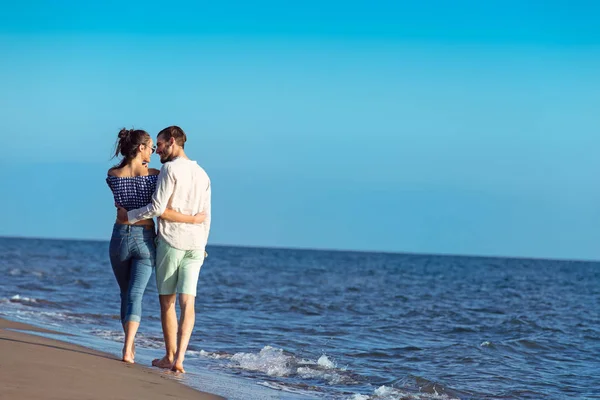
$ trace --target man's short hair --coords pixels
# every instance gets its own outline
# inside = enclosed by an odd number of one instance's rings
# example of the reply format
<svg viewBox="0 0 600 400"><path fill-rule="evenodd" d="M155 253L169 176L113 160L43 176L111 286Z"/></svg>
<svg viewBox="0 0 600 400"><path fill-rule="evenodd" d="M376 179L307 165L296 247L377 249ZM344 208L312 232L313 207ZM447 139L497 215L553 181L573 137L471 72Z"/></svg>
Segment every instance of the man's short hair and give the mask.
<svg viewBox="0 0 600 400"><path fill-rule="evenodd" d="M180 127L176 126L170 126L165 128L158 133L157 137L162 136L165 141L171 140L169 138L174 138L176 143L181 147L184 148L184 144L187 139L186 135Z"/></svg>

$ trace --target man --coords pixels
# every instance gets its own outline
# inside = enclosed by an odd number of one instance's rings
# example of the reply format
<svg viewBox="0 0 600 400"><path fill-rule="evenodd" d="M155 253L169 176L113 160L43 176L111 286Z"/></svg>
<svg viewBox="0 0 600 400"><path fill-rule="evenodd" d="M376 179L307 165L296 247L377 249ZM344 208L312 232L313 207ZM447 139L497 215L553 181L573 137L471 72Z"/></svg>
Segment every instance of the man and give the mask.
<svg viewBox="0 0 600 400"><path fill-rule="evenodd" d="M165 357L152 361L153 366L184 373L183 362L195 321L195 298L199 273L205 257L205 248L209 234L211 219L211 188L209 176L196 162L189 159L184 152L185 134L179 126L171 126L162 130L157 136L156 151L163 166L158 177L157 187L150 204L144 207L127 212L122 209L118 209L118 218L123 221L132 223L141 220L160 216L167 207L188 215L194 215L201 212L206 214L205 221L201 224L189 224L165 221L159 218L156 257L156 277L161 309L161 319L166 351ZM179 303L181 316L179 326L175 309L177 291L179 295Z"/></svg>

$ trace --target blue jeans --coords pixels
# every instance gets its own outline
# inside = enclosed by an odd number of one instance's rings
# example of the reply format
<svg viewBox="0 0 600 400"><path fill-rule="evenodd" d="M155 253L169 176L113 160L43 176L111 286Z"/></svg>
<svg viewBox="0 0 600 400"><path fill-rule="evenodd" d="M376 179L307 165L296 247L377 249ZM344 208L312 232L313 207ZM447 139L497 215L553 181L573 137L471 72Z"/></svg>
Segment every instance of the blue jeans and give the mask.
<svg viewBox="0 0 600 400"><path fill-rule="evenodd" d="M155 265L155 236L154 227L114 224L109 250L110 260L114 274L120 289L121 303L120 318L122 323L129 321L140 322L142 313L142 301L143 295Z"/></svg>

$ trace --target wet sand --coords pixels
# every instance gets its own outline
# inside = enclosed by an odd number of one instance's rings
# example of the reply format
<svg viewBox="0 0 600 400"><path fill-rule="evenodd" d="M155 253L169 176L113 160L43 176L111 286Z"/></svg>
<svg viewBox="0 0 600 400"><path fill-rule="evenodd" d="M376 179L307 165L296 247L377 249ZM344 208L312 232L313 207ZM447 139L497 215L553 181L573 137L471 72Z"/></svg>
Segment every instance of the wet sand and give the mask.
<svg viewBox="0 0 600 400"><path fill-rule="evenodd" d="M14 329L51 333L55 332L0 318L0 399L78 399L100 400L115 399L142 399L149 400L171 398L205 400L218 400L222 397L194 390L178 382L170 377L168 372L148 367L123 363L112 355L68 343L20 332L9 330Z"/></svg>

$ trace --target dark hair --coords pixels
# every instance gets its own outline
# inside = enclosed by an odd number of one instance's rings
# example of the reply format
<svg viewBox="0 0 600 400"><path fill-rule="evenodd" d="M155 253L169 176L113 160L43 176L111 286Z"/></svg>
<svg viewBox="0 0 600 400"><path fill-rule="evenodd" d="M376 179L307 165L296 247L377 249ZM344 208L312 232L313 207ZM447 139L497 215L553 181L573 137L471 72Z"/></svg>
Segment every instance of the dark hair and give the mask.
<svg viewBox="0 0 600 400"><path fill-rule="evenodd" d="M181 147L184 148L184 144L187 140L186 135L180 127L176 126L169 126L159 132L157 136L163 136L163 139L168 141L172 137L174 138L176 143Z"/></svg>
<svg viewBox="0 0 600 400"><path fill-rule="evenodd" d="M139 145L148 143L151 138L149 134L146 131L138 129L126 129L124 128L120 130L116 144L115 153L113 157L123 156L123 158L119 164L114 168L121 168L127 164L131 160L136 157L139 150Z"/></svg>

